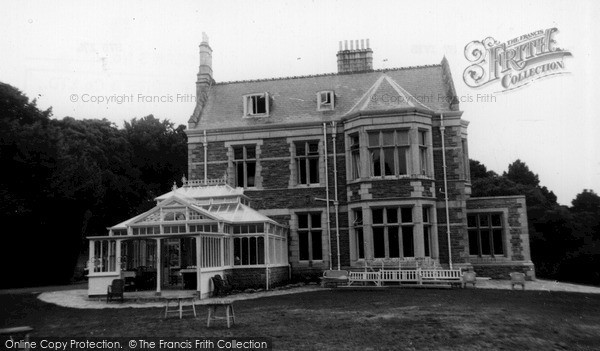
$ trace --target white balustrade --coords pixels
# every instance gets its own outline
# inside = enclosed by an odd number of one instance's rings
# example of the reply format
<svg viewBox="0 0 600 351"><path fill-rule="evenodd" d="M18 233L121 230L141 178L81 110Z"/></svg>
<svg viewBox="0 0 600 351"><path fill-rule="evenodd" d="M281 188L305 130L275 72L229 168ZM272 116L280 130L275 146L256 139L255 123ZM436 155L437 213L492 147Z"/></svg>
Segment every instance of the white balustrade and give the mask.
<svg viewBox="0 0 600 351"><path fill-rule="evenodd" d="M381 269L377 271L368 271L350 272L349 281L349 285L359 282L373 283L377 286L381 286L385 282L410 283L424 284L433 283L444 283L449 284L460 283L462 279L462 271L459 269L418 269L413 270L409 269L400 269L396 270L392 269Z"/></svg>

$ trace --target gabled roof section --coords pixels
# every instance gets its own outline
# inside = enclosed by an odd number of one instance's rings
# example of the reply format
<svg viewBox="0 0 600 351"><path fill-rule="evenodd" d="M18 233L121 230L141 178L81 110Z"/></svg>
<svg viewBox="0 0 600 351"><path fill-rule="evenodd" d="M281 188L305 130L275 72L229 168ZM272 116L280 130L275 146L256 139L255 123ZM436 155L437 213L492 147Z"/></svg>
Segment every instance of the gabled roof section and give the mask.
<svg viewBox="0 0 600 351"><path fill-rule="evenodd" d="M429 110L432 110L420 101L424 98L417 99L386 74L384 72L380 77L371 87L357 102L350 111L346 113L347 116L363 112L384 112L417 107Z"/></svg>
<svg viewBox="0 0 600 351"><path fill-rule="evenodd" d="M207 219L218 221L224 221L230 223L244 223L267 222L277 224L277 222L246 205L239 203L216 203L206 207L195 205L190 201L194 199L184 199L175 194L162 201L153 208L141 214L108 228L113 230L118 229L125 229L131 225L144 223L148 225L166 223L161 217L161 210L167 211L179 208L187 208L189 213L194 212ZM187 217L186 221L201 219L199 218L191 219ZM172 223L178 223L177 220Z"/></svg>
<svg viewBox="0 0 600 351"><path fill-rule="evenodd" d="M158 223L162 221L160 214L161 209L180 208L186 207L191 211L198 213L206 218L218 221L223 219L223 218L193 204L186 199L181 198L175 195L174 195L161 202L150 210L129 219L111 227L108 229L125 229L130 225L138 223L146 223L150 224L154 222Z"/></svg>
<svg viewBox="0 0 600 351"><path fill-rule="evenodd" d="M260 127L271 125L315 123L340 120L359 103L378 81L384 77L379 86L381 90L398 94L398 89L407 96L412 96L415 108L426 108L435 111L443 111L458 110L458 105L451 105L452 99L446 95L454 92L453 86L448 86L451 82L447 63L434 65L344 74L332 74L247 81L217 83L211 87L199 117L194 125L190 125L190 129L198 129L213 130ZM270 111L268 117L243 117L243 96L248 94L265 92L269 94ZM328 111L317 111L317 93L321 91L333 91L335 95L335 109ZM377 105L367 105L366 108L375 108Z"/></svg>

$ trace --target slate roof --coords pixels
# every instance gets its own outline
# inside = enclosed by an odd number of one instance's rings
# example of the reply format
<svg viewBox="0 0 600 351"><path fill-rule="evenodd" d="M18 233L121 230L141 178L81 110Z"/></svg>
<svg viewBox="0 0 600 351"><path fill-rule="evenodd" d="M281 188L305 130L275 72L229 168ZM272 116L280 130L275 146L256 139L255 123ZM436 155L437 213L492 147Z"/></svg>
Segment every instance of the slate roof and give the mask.
<svg viewBox="0 0 600 351"><path fill-rule="evenodd" d="M363 112L376 111L380 112L418 107L428 110L434 111L436 110L429 107L430 103L429 99L421 98L417 98L409 93L386 74L382 74L378 79L371 87L346 115L350 116L356 114Z"/></svg>
<svg viewBox="0 0 600 351"><path fill-rule="evenodd" d="M244 128L269 125L337 121L360 110L378 110L387 111L391 109L413 107L435 111L440 110L458 110L458 104L451 105L448 96L456 95L447 63L445 57L441 64L435 65L352 73L334 74L246 81L216 83L209 88L206 102L202 108L197 108L189 123L194 123L200 117L195 129L215 129ZM248 94L268 92L270 97L270 113L268 117L243 117L243 96ZM335 92L335 109L331 111L317 111L317 92L331 90ZM385 101L378 95L389 94L392 98L396 96L395 104Z"/></svg>

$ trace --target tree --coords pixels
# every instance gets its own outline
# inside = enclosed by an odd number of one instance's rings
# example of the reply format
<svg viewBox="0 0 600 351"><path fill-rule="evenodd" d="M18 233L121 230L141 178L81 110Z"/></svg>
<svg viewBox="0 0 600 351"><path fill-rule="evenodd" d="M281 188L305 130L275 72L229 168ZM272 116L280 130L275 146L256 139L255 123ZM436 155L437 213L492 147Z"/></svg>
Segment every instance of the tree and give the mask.
<svg viewBox="0 0 600 351"><path fill-rule="evenodd" d="M516 183L532 186L539 186L539 180L538 175L530 171L528 167L525 163L518 159L508 166L508 172L504 172L502 176Z"/></svg>
<svg viewBox="0 0 600 351"><path fill-rule="evenodd" d="M139 119L134 118L129 122L124 123L124 135L132 147L134 157L132 161L135 168L139 169L141 180L147 185L149 192L146 199L151 203L156 196L169 191L174 181L178 180L187 173L187 137L185 133L185 126L181 125L175 128L174 123L167 120L161 121L150 115Z"/></svg>
<svg viewBox="0 0 600 351"><path fill-rule="evenodd" d="M105 234L107 227L130 217L151 206L156 195L170 190L172 182L184 175L187 169L187 141L184 125L175 128L168 120L160 121L150 116L126 124L123 130L106 120L82 120L66 117L61 120L51 119L51 109L40 111L35 104L17 89L0 82L0 160L4 168L0 175L0 218L5 228L17 228L14 232L7 236L0 248L0 263L5 267L15 267L14 252L23 252L18 269L6 271L0 285L24 286L34 284L55 284L68 282L72 275L78 255L87 249L86 240L88 236ZM33 272L26 275L21 272Z"/></svg>
<svg viewBox="0 0 600 351"><path fill-rule="evenodd" d="M582 193L577 194L575 199L572 202L571 211L580 213L581 212L600 213L600 197L592 190L584 189Z"/></svg>
<svg viewBox="0 0 600 351"><path fill-rule="evenodd" d="M50 122L51 110L42 111L37 108L35 101L31 101L17 89L7 84L0 83L0 160L3 170L0 174L0 193L2 197L0 204L0 219L4 228L12 228L5 236L0 249L0 264L4 267L15 267L15 252L23 252L18 264L19 269L6 271L0 284L11 282L22 283L20 279L27 279L21 272L34 272L41 277L47 277L49 272L47 261L51 263L51 258L45 249L50 241L47 234L50 229L48 223L50 216L47 210L52 207L47 198L53 192L49 185L49 179L54 171L57 155L57 133Z"/></svg>
<svg viewBox="0 0 600 351"><path fill-rule="evenodd" d="M470 175L472 180L487 178L492 178L498 176L494 171L488 171L485 165L476 160L471 159L469 160L470 170Z"/></svg>

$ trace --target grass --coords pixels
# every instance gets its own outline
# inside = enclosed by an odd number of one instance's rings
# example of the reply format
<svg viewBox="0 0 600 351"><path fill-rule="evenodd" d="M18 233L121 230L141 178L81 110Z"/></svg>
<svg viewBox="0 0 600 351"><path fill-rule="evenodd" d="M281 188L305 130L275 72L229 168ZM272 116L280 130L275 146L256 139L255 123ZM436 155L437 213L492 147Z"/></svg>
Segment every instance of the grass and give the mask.
<svg viewBox="0 0 600 351"><path fill-rule="evenodd" d="M434 290L424 289L389 289L377 291L350 291L337 289L235 302L237 324L229 330L223 326L205 328L206 307L199 307L199 318L162 318L162 308L86 310L70 309L40 302L33 293L0 295L0 327L27 325L35 328L34 336L93 336L108 337L113 336L140 337L148 336L202 338L213 337L266 337L272 339L275 350L569 350L600 350L600 295L552 292L471 289Z"/></svg>

